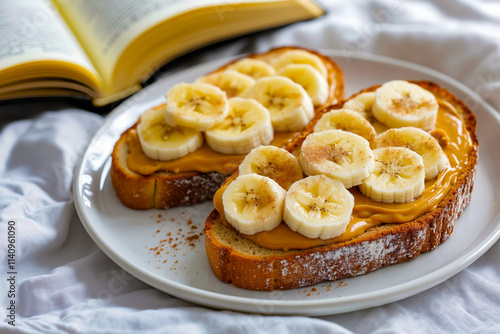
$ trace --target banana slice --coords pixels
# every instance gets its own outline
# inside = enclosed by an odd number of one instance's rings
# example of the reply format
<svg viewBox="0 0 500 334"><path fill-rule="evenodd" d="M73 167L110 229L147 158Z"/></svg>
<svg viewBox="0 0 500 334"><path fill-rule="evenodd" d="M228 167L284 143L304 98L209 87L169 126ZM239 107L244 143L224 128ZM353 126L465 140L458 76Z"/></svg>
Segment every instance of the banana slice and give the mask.
<svg viewBox="0 0 500 334"><path fill-rule="evenodd" d="M371 123L373 123L374 117L372 112L372 108L375 98L375 92L366 92L360 94L349 100L344 103L343 108L348 109L357 112Z"/></svg>
<svg viewBox="0 0 500 334"><path fill-rule="evenodd" d="M365 179L359 187L359 189L364 195L377 202L392 203L407 203L412 201L420 196L424 190L425 186L425 173L423 160L420 155L404 147L386 147L373 150L373 154L375 159L375 169L369 177Z"/></svg>
<svg viewBox="0 0 500 334"><path fill-rule="evenodd" d="M251 235L259 232L272 230L282 222L283 210L286 195L286 191L273 180L267 177L255 174L238 176L227 188L222 195L225 218L235 229L244 234Z"/></svg>
<svg viewBox="0 0 500 334"><path fill-rule="evenodd" d="M303 175L300 165L296 157L287 150L273 146L261 146L252 150L243 160L239 167L239 175L244 175L253 173L271 178L286 190L296 181L302 179Z"/></svg>
<svg viewBox="0 0 500 334"><path fill-rule="evenodd" d="M435 127L438 109L438 104L435 96L430 92L415 84L400 80L396 80L385 83L377 89L375 99L372 110L375 117L381 122L392 128L410 126L417 127L427 131L432 131Z"/></svg>
<svg viewBox="0 0 500 334"><path fill-rule="evenodd" d="M367 140L360 136L352 133L340 130L327 130L322 132L309 134L301 146L300 161L303 170L306 175L318 175L322 174L340 180L347 189L360 184L362 180L369 176L375 167L373 158L372 151Z"/></svg>
<svg viewBox="0 0 500 334"><path fill-rule="evenodd" d="M220 122L227 116L228 110L228 104L226 94L218 87L204 83L180 83L171 88L166 94L167 106L165 112L165 119L168 124L172 126L180 125L202 131L208 130L216 124Z"/></svg>
<svg viewBox="0 0 500 334"><path fill-rule="evenodd" d="M354 196L345 188L341 182L323 175L317 175L308 177L294 183L290 188L286 196L283 214L283 218L286 224L293 230L309 238L329 239L341 235L345 230L350 221L354 205Z"/></svg>
<svg viewBox="0 0 500 334"><path fill-rule="evenodd" d="M164 111L159 109L152 109L146 111L141 117L140 121L137 127L137 132L140 143L144 153L152 159L165 161L179 158L201 147L203 143L203 137L201 133L193 129L179 126L172 127L165 123Z"/></svg>
<svg viewBox="0 0 500 334"><path fill-rule="evenodd" d="M336 129L350 132L358 135L366 139L370 144L371 149L376 147L375 140L377 134L374 128L369 121L356 112L345 109L339 109L337 110L332 110L326 113L319 119L314 128L314 132L321 132L327 130Z"/></svg>
<svg viewBox="0 0 500 334"><path fill-rule="evenodd" d="M329 92L329 87L326 78L321 75L315 68L308 64L288 64L279 70L276 75L278 75L290 78L293 81L301 85L305 89L315 106L324 104L328 98Z"/></svg>
<svg viewBox="0 0 500 334"><path fill-rule="evenodd" d="M265 77L257 80L248 93L248 97L256 100L269 110L273 126L276 131L295 131L304 128L314 116L314 108L310 98L304 88L290 79L285 77L277 76Z"/></svg>
<svg viewBox="0 0 500 334"><path fill-rule="evenodd" d="M377 147L387 147L391 146L398 147L405 147L419 154L423 159L425 170L425 179L428 180L432 179L449 166L449 161L438 142L432 135L421 129L413 127L402 127L404 128L390 129L378 135L376 139Z"/></svg>
<svg viewBox="0 0 500 334"><path fill-rule="evenodd" d="M229 99L229 111L228 115L224 120L205 132L205 136L208 146L215 151L226 154L246 154L256 147L269 144L274 139L274 131L271 122L268 110L254 100L237 97Z"/></svg>
<svg viewBox="0 0 500 334"><path fill-rule="evenodd" d="M272 65L277 72L282 68L289 64L308 64L314 67L322 76L326 78L328 74L327 69L323 62L318 56L304 50L289 50L284 52L278 56L272 61Z"/></svg>
<svg viewBox="0 0 500 334"><path fill-rule="evenodd" d="M210 84L218 87L226 93L228 99L234 97L240 96L241 97L245 97L248 91L255 81L252 77L234 70L230 69L226 70L209 74L196 80L198 82Z"/></svg>
<svg viewBox="0 0 500 334"><path fill-rule="evenodd" d="M257 79L268 76L271 76L275 74L274 68L269 64L264 61L258 59L250 58L243 58L228 66L227 69L234 70L252 77L255 79Z"/></svg>

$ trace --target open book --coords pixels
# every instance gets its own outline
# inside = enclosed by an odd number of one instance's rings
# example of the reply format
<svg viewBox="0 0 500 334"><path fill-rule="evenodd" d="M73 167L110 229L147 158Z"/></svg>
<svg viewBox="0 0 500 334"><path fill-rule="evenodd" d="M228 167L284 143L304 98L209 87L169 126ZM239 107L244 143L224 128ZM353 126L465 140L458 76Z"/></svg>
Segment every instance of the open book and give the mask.
<svg viewBox="0 0 500 334"><path fill-rule="evenodd" d="M0 2L0 100L46 96L75 96L92 98L96 105L104 105L128 96L141 88L141 84L154 74L161 66L181 55L208 44L242 34L321 16L324 11L311 0L16 0Z"/></svg>

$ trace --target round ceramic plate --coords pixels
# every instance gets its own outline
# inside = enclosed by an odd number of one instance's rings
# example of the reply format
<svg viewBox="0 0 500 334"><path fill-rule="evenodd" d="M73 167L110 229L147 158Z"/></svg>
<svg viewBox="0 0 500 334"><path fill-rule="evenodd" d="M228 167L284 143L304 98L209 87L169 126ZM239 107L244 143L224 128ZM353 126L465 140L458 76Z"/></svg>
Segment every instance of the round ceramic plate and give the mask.
<svg viewBox="0 0 500 334"><path fill-rule="evenodd" d="M271 292L248 291L220 282L211 271L206 257L202 232L205 219L213 207L210 201L198 205L167 210L136 211L127 208L120 203L114 192L109 178L110 157L113 147L122 132L135 123L139 115L149 107L162 103L164 94L171 86L182 81L190 82L223 64L226 60L199 65L171 76L150 86L128 100L109 115L88 146L75 176L74 189L75 205L82 223L98 246L121 267L144 282L158 289L183 299L210 307L265 314L325 315L357 310L396 301L433 287L468 266L490 248L500 236L500 206L494 204L500 202L500 179L497 172L500 161L497 145L500 140L500 118L498 113L471 90L458 82L431 69L394 59L370 55L345 56L341 51L325 50L324 53L332 57L344 71L347 96L369 86L395 79L430 80L449 90L469 105L477 116L480 147L480 159L471 203L456 223L455 230L447 241L431 252L421 255L414 260L384 268L369 274L339 281L319 284L313 287Z"/></svg>

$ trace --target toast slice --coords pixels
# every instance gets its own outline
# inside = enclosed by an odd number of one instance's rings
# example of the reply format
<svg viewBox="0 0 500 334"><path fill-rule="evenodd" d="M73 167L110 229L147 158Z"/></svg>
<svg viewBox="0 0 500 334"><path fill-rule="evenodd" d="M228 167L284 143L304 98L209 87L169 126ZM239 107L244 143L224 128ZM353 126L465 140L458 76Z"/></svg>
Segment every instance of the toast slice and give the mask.
<svg viewBox="0 0 500 334"><path fill-rule="evenodd" d="M130 144L136 134L136 124L124 132L115 145L112 155L112 161L110 173L113 186L118 197L125 206L134 209L149 209L153 208L160 209L179 206L192 205L212 198L215 192L221 185L223 181L237 169L244 156L235 157L233 162L223 169L227 172L206 171L200 172L195 165L192 171L178 173L168 170L159 170L152 173L143 173L132 170L127 163L127 159L130 153ZM314 112L318 112L326 105L337 103L342 98L344 86L342 71L334 61L328 57L314 51L296 47L287 46L274 49L262 54L254 54L244 57L259 59L267 61L288 50L299 49L307 51L319 57L327 70L327 80L329 87L329 94L325 104L316 107ZM229 66L242 58L239 58L211 72L223 71Z"/></svg>
<svg viewBox="0 0 500 334"><path fill-rule="evenodd" d="M112 155L111 178L114 189L121 202L126 206L133 209L148 209L155 208L159 209L179 206L190 205L201 202L207 199L211 199L216 191L221 185L228 175L215 172L205 173L194 172L180 173L176 173L165 171L156 172L150 175L142 175L130 169L127 164L127 157L130 153L128 140L131 133L136 129L132 128L122 134L115 146Z"/></svg>
<svg viewBox="0 0 500 334"><path fill-rule="evenodd" d="M294 249L288 250L270 249L262 247L240 234L221 218L217 210L212 211L206 221L204 230L207 258L214 273L223 282L242 288L256 290L290 289L365 274L383 267L416 258L421 253L431 251L448 238L452 232L456 221L470 201L475 177L478 154L478 143L476 135L476 119L471 110L451 93L435 84L428 82L413 82L430 91L439 99L451 104L461 117L469 134L471 144L466 156L466 161L454 183L435 208L408 222L395 224L384 224L368 229L363 233L349 240L306 249ZM296 152L308 134L312 132L314 125L321 115L320 113L307 128L305 132L286 148L291 152ZM375 86L366 89L353 96L366 92L373 91L380 86ZM326 110L342 108L344 101ZM236 178L237 173L227 180L226 184Z"/></svg>

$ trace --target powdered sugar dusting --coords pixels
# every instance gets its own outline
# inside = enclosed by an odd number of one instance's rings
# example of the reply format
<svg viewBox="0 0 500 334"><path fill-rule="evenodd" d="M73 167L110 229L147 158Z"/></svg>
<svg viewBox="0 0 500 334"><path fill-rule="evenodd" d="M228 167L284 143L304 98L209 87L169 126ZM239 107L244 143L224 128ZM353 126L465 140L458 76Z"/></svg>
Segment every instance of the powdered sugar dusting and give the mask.
<svg viewBox="0 0 500 334"><path fill-rule="evenodd" d="M402 246L403 241L395 235L390 235L373 241L367 241L356 245L346 246L326 252L322 251L311 252L305 255L299 254L295 256L294 261L280 260L280 272L286 282L286 277L298 275L303 277L299 286L309 285L312 281L334 280L343 277L361 275L387 264L394 263L399 256L399 250L404 249ZM419 238L425 237L425 233L419 235ZM309 273L304 276L303 273Z"/></svg>

